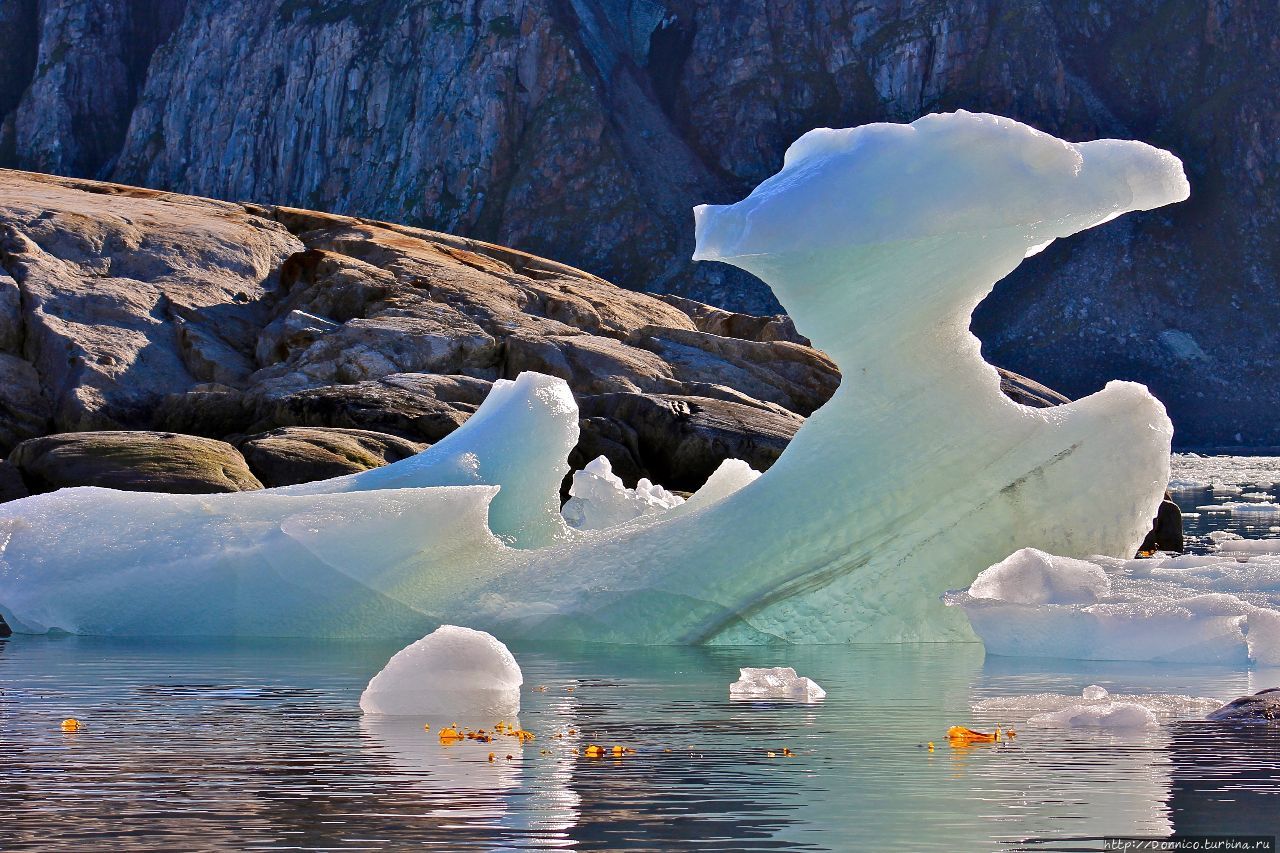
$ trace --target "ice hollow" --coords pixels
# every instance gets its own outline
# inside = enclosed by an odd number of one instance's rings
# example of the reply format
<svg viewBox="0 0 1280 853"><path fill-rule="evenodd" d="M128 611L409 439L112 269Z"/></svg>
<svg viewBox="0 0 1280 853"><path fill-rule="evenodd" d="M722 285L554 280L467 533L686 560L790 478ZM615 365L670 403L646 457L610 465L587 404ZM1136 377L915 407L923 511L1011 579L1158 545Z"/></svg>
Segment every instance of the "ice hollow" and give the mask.
<svg viewBox="0 0 1280 853"><path fill-rule="evenodd" d="M647 643L849 642L972 639L964 615L941 604L942 592L968 585L981 570L1024 546L1072 558L1134 552L1168 481L1171 426L1162 406L1140 385L1116 382L1094 395L1051 409L1030 410L1007 399L968 328L971 311L998 280L1047 243L1125 213L1181 200L1189 190L1176 157L1137 142L1067 143L1005 118L961 113L928 116L908 125L879 124L807 133L788 150L783 169L737 204L696 210L697 258L735 264L766 279L801 329L842 366L843 381L833 398L806 422L781 458L762 476L730 465L686 503L618 527L584 533L565 527L554 498L577 430L575 406L564 382L528 374L495 388L492 399L452 436L418 456L365 474L276 491L192 497L72 489L0 506L0 612L23 630L67 629L90 632L414 636L443 621L488 628L505 639L522 636Z"/></svg>

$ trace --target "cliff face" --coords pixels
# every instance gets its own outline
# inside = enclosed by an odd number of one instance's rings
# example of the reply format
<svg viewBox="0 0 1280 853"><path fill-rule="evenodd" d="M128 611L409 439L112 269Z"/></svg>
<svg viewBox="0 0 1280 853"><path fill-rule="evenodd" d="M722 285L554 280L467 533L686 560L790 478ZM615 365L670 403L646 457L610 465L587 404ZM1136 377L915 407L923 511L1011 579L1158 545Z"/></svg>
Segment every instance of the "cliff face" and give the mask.
<svg viewBox="0 0 1280 853"><path fill-rule="evenodd" d="M1027 0L663 0L11 0L0 8L0 37L17 48L0 56L0 160L3 164L228 198L308 206L403 221L512 245L589 269L635 289L674 293L757 313L776 307L762 284L716 264L691 265L691 204L734 200L779 167L785 146L811 126L909 120L928 111L962 108L1004 113L1067 138L1130 136L1171 149L1187 162L1194 198L1176 209L1123 219L1043 253L998 287L974 321L991 359L1078 396L1115 377L1145 381L1170 407L1181 443L1280 443L1280 391L1269 374L1277 342L1277 185L1280 181L1280 117L1272 96L1280 82L1280 21L1266 0Z"/></svg>

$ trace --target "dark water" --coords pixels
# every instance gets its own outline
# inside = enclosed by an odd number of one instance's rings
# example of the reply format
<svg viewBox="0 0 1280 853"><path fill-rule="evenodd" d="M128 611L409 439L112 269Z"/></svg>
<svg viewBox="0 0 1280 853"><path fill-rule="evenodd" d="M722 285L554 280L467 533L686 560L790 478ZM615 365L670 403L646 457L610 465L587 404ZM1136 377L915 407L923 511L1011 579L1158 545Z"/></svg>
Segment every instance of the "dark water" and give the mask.
<svg viewBox="0 0 1280 853"><path fill-rule="evenodd" d="M1280 753L1275 734L1255 737L1203 726L1174 724L1128 734L1022 726L1022 719L976 719L968 709L977 699L1040 692L1076 693L1093 682L1124 693L1170 693L1227 698L1280 682L1280 674L1212 668L985 659L980 645L823 647L780 649L515 648L526 677L520 724L538 735L536 742L442 745L419 722L369 724L356 709L359 692L399 643L129 641L66 637L16 639L0 645L0 845L5 849L392 849L412 846L450 850L550 849L883 850L1098 849L1100 835L1168 835L1172 830L1280 831ZM742 665L793 665L829 690L828 700L816 706L729 702L726 687ZM949 724L1020 725L1013 743L955 751L944 744ZM638 754L601 760L578 755L585 743L631 746ZM58 724L68 716L83 722L80 732L63 733Z"/></svg>

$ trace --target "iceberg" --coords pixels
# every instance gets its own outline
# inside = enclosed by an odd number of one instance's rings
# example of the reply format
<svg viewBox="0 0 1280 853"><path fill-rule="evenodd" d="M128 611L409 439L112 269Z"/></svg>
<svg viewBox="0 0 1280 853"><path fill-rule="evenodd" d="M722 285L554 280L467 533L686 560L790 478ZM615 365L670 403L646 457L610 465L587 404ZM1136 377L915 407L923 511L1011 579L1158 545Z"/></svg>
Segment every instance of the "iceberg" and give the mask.
<svg viewBox="0 0 1280 853"><path fill-rule="evenodd" d="M696 259L734 264L767 280L802 330L843 367L843 383L829 402L809 418L780 459L762 476L731 465L685 503L622 526L581 533L564 524L556 497L577 432L575 402L562 380L530 374L496 385L489 401L453 435L419 455L375 471L281 490L187 497L73 488L0 506L0 611L18 631L68 630L87 633L417 637L443 622L468 624L503 636L667 644L840 643L973 639L962 611L943 607L942 593L968 585L982 569L1025 545L1074 558L1134 552L1169 479L1170 423L1162 406L1140 385L1115 381L1096 394L1050 409L1029 409L1007 399L968 328L971 311L1000 278L1050 242L1121 215L1186 199L1189 189L1179 161L1168 152L1130 141L1065 142L1006 118L959 112L899 123L809 132L789 148L781 171L736 204L696 208Z"/></svg>
<svg viewBox="0 0 1280 853"><path fill-rule="evenodd" d="M362 713L433 718L442 722L462 720L479 721L490 725L497 720L514 720L519 712L522 673L514 657L507 647L490 634L459 626L445 625L395 654L381 671L372 678L359 699Z"/></svg>
<svg viewBox="0 0 1280 853"><path fill-rule="evenodd" d="M810 678L798 676L794 668L788 667L756 668L747 667L740 669L739 679L730 685L729 690L731 700L795 700L808 703L819 701L826 697L826 691Z"/></svg>
<svg viewBox="0 0 1280 853"><path fill-rule="evenodd" d="M945 602L964 612L989 654L1026 657L1270 665L1280 664L1280 553L1275 553L1280 540L1223 539L1220 554L1158 557L1132 560L1098 557L1089 560L1065 559L1026 548L982 572L968 589L946 594Z"/></svg>

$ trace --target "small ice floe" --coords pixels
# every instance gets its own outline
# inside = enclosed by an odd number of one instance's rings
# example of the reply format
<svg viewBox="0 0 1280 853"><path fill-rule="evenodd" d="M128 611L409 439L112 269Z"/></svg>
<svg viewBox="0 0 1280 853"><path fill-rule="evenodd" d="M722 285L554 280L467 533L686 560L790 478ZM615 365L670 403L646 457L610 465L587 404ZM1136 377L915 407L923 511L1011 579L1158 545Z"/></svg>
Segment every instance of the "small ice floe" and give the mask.
<svg viewBox="0 0 1280 853"><path fill-rule="evenodd" d="M616 526L643 516L658 514L684 503L684 499L642 477L634 489L627 488L621 479L612 472L611 464L605 456L601 455L573 474L570 496L561 511L567 524L579 530L598 530Z"/></svg>
<svg viewBox="0 0 1280 853"><path fill-rule="evenodd" d="M1123 702L1108 702L1097 704L1081 704L1069 706L1058 711L1037 715L1028 720L1029 725L1106 728L1117 729L1152 728L1157 725L1156 717L1150 710L1138 704Z"/></svg>
<svg viewBox="0 0 1280 853"><path fill-rule="evenodd" d="M1280 538L1272 539L1253 539L1238 538L1234 539L1223 539L1217 543L1219 551L1223 553L1264 554L1280 554Z"/></svg>
<svg viewBox="0 0 1280 853"><path fill-rule="evenodd" d="M361 711L367 714L432 717L453 720L493 720L514 718L519 710L522 673L513 656L506 646L488 633L458 626L445 625L395 654L381 671L372 678L360 699Z"/></svg>
<svg viewBox="0 0 1280 853"><path fill-rule="evenodd" d="M948 605L962 607L988 654L1026 657L1274 665L1280 664L1280 554L1269 553L1273 545L1254 545L1234 536L1218 536L1219 554L1170 556L1133 560L1099 557L1084 561L1023 549L979 574L968 590L948 592L943 598Z"/></svg>
<svg viewBox="0 0 1280 853"><path fill-rule="evenodd" d="M794 668L788 667L756 668L740 668L739 680L729 686L730 698L734 700L749 700L772 699L794 700L804 702L814 702L822 700L826 695L826 691L810 678L798 676Z"/></svg>
<svg viewBox="0 0 1280 853"><path fill-rule="evenodd" d="M1218 699L1165 694L1112 694L1100 685L1089 685L1078 696L1046 693L988 699L973 704L972 709L977 714L1001 716L1008 719L1030 714L1026 722L1030 726L1085 727L1115 729L1152 728L1162 720L1198 718L1221 704Z"/></svg>
<svg viewBox="0 0 1280 853"><path fill-rule="evenodd" d="M1265 516L1280 514L1280 505L1268 500L1256 502L1246 501L1230 501L1219 504L1203 505L1196 507L1198 511L1208 513L1228 513L1234 515Z"/></svg>

